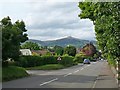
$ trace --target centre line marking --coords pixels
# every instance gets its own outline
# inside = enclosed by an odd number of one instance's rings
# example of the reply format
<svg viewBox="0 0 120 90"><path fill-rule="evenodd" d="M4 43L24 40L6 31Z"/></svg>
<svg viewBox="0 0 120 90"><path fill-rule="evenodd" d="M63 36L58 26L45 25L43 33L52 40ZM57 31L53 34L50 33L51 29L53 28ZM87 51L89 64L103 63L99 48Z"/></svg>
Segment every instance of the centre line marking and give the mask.
<svg viewBox="0 0 120 90"><path fill-rule="evenodd" d="M89 66L91 65L86 65Z"/></svg>
<svg viewBox="0 0 120 90"><path fill-rule="evenodd" d="M58 80L58 78L56 78L47 82L45 82L39 85L41 86L52 82Z"/></svg>
<svg viewBox="0 0 120 90"><path fill-rule="evenodd" d="M72 74L73 73L69 73L65 75L63 76L65 77Z"/></svg>
<svg viewBox="0 0 120 90"><path fill-rule="evenodd" d="M84 68L81 68L82 71Z"/></svg>
<svg viewBox="0 0 120 90"><path fill-rule="evenodd" d="M93 88L95 88L98 78L99 77L97 77L92 87Z"/></svg>
<svg viewBox="0 0 120 90"><path fill-rule="evenodd" d="M76 70L76 71L73 72L75 73L80 72L78 71L80 70Z"/></svg>

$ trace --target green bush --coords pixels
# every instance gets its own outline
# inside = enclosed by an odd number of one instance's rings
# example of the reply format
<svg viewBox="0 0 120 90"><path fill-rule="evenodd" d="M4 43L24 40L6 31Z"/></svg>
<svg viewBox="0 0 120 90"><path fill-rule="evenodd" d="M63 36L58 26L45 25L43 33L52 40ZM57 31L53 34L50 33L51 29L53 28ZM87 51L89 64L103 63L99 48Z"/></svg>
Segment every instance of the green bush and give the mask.
<svg viewBox="0 0 120 90"><path fill-rule="evenodd" d="M70 66L74 65L73 59L75 58L71 56L62 56L61 58L61 62L60 60L59 63L65 66Z"/></svg>
<svg viewBox="0 0 120 90"><path fill-rule="evenodd" d="M46 55L48 56L44 55L46 56L41 56L42 60L42 62L45 62L41 65L52 64L57 64L57 56L50 56Z"/></svg>
<svg viewBox="0 0 120 90"><path fill-rule="evenodd" d="M83 63L83 60L84 56L83 58L80 54L76 54L75 59L74 57L74 62L77 63Z"/></svg>
<svg viewBox="0 0 120 90"><path fill-rule="evenodd" d="M17 65L23 67L31 67L43 65L50 64L57 64L56 58L53 56L22 56L19 60Z"/></svg>
<svg viewBox="0 0 120 90"><path fill-rule="evenodd" d="M107 60L110 65L116 67L117 66L116 63L115 58L112 57L112 55L108 54Z"/></svg>
<svg viewBox="0 0 120 90"><path fill-rule="evenodd" d="M7 67L3 67L2 70L2 81L7 81L19 78L29 76L25 70L24 68L13 66L9 66Z"/></svg>
<svg viewBox="0 0 120 90"><path fill-rule="evenodd" d="M48 64L61 64L65 66L72 65L73 65L74 62L73 61L74 58L71 56L62 56L61 59L63 60L59 61L57 60L58 56L50 56L46 55L48 56L21 56L18 62L17 63L18 66L25 67L29 67L40 66Z"/></svg>

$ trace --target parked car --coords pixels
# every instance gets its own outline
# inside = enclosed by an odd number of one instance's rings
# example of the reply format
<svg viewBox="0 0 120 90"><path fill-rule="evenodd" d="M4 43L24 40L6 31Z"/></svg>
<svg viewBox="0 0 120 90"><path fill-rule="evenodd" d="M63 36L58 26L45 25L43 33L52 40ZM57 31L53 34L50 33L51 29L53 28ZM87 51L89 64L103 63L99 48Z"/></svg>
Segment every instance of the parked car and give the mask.
<svg viewBox="0 0 120 90"><path fill-rule="evenodd" d="M83 64L90 64L90 60L88 59L84 59Z"/></svg>

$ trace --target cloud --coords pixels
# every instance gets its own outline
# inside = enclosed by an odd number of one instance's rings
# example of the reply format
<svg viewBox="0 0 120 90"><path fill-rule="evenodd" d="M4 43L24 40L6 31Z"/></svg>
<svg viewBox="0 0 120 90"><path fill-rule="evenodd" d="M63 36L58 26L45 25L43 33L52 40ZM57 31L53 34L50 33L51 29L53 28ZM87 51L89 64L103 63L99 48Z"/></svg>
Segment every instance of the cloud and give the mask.
<svg viewBox="0 0 120 90"><path fill-rule="evenodd" d="M94 40L95 35L93 22L88 19L80 19L78 16L78 15L81 11L78 7L78 3L76 2L51 2L48 0L46 0L39 2L31 0L30 1L30 2L10 2L12 3L4 2L6 3L2 5L2 14L0 17L1 18L2 18L9 15L13 21L20 20L24 20L27 27L27 32L29 36L29 38L33 39L42 40L47 40L61 38L67 36L73 36L82 39Z"/></svg>

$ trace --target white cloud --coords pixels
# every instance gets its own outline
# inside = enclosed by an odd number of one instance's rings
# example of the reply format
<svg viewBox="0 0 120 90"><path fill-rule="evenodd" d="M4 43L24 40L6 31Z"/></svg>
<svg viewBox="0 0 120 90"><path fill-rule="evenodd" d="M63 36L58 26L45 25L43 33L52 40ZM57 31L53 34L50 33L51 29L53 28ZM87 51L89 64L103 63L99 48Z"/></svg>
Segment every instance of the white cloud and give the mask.
<svg viewBox="0 0 120 90"><path fill-rule="evenodd" d="M28 31L29 38L34 39L43 40L47 40L60 38L68 36L71 36L76 37L80 39L84 39L93 40L95 36L94 31L94 27L92 21L91 21L88 19L80 19L78 16L79 12L80 14L80 10L78 7L78 3L76 2L49 2L49 0L39 2L31 0L28 2L22 2L22 0L19 4L19 2L3 2L6 4L2 4L2 14L0 15L0 19L2 19L4 17L9 15L13 21L19 20L23 19L25 21Z"/></svg>

